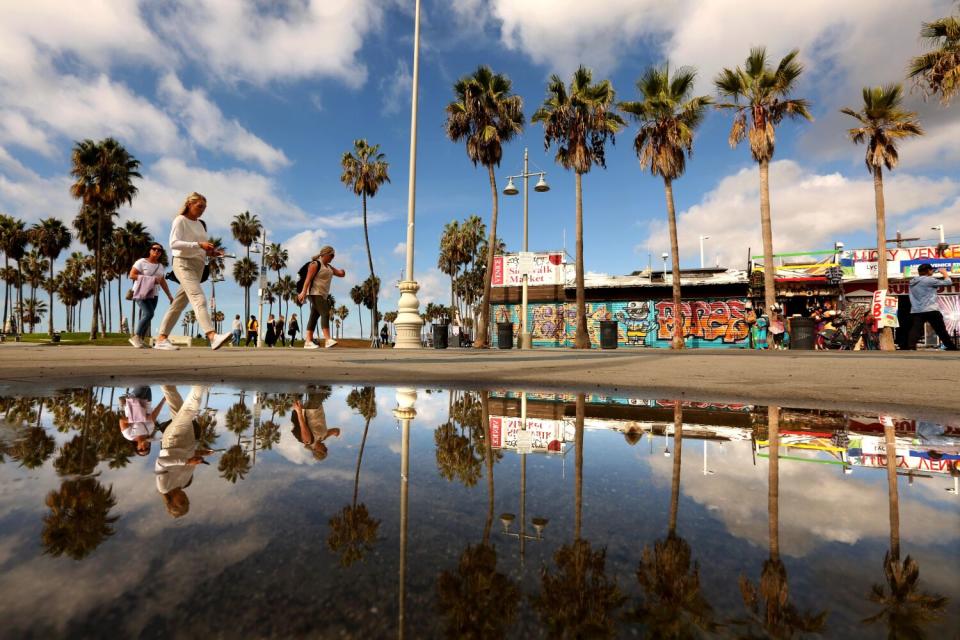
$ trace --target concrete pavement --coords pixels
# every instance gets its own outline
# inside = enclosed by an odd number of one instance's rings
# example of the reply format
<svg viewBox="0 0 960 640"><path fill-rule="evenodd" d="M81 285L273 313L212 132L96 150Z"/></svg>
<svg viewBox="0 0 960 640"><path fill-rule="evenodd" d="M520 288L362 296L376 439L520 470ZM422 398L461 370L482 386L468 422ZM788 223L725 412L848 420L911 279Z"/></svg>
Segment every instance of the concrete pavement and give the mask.
<svg viewBox="0 0 960 640"><path fill-rule="evenodd" d="M661 349L602 351L539 349L531 351L503 350L395 350L337 349L309 351L285 348L257 350L224 348L217 352L199 346L170 353L121 347L20 345L0 344L0 393L81 386L89 384L125 386L130 381L231 383L244 386L319 383L342 384L381 384L393 386L481 388L603 392L629 396L850 409L960 422L960 358L953 352L760 352L741 350L689 350L677 353Z"/></svg>

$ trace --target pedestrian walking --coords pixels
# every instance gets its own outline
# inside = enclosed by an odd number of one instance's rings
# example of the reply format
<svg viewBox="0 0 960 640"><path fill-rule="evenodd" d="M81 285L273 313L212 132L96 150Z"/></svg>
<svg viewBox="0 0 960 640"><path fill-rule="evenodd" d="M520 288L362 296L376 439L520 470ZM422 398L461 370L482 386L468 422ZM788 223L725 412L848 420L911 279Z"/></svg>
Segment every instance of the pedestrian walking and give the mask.
<svg viewBox="0 0 960 640"><path fill-rule="evenodd" d="M335 249L328 245L322 247L318 253L306 264L300 270L301 281L299 285L298 303L302 304L305 300L309 299L311 310L305 330L305 337L304 348L309 349L319 348L313 341L313 336L319 319L325 341L325 348L330 348L336 345L337 341L331 338L329 321L330 317L330 307L328 300L331 282L334 276L345 277L345 271L332 266L332 262L335 256Z"/></svg>
<svg viewBox="0 0 960 640"><path fill-rule="evenodd" d="M299 332L299 326L297 316L297 314L292 314L288 326L288 333L290 337L290 347L293 348L296 337Z"/></svg>
<svg viewBox="0 0 960 640"><path fill-rule="evenodd" d="M128 340L135 348L149 348L143 341L150 328L158 300L158 289L162 289L172 304L173 298L165 278L165 270L161 260L163 253L163 246L155 243L150 246L147 257L138 259L133 265L128 276L133 280L132 297L140 310L140 317L134 335Z"/></svg>
<svg viewBox="0 0 960 640"><path fill-rule="evenodd" d="M206 198L195 192L188 196L173 222L170 235L170 246L173 257L173 271L180 284L180 289L172 301L161 323L157 340L152 348L163 350L178 350L167 338L188 303L192 305L198 324L207 337L213 350L218 350L232 335L228 333L217 334L208 312L207 301L201 286L206 256L215 257L224 255L208 239L206 228L200 221L206 207Z"/></svg>
<svg viewBox="0 0 960 640"><path fill-rule="evenodd" d="M946 350L955 351L959 348L954 342L947 330L937 300L937 292L940 287L950 286L952 282L949 272L943 268L938 269L942 278L933 277L934 269L930 263L923 263L918 268L918 275L909 281L909 296L911 304L911 325L907 345L908 349L915 350L918 342L924 330L926 322L930 324Z"/></svg>
<svg viewBox="0 0 960 640"><path fill-rule="evenodd" d="M286 321L283 315L279 315L276 321L275 326L275 330L276 340L280 342L282 346L286 346L286 338L285 333Z"/></svg>
<svg viewBox="0 0 960 640"><path fill-rule="evenodd" d="M266 346L272 348L275 344L277 340L276 331L276 322L273 314L269 314L265 330L265 338L264 338Z"/></svg>
<svg viewBox="0 0 960 640"><path fill-rule="evenodd" d="M388 325L384 323L380 331L380 337L382 346L386 347L390 345L389 338L389 332Z"/></svg>
<svg viewBox="0 0 960 640"><path fill-rule="evenodd" d="M255 316L251 315L247 323L247 338L246 336L245 346L249 346L252 340L255 346L258 346L259 334L259 324Z"/></svg>
<svg viewBox="0 0 960 640"><path fill-rule="evenodd" d="M238 313L232 323L233 346L240 346L240 342L242 337L243 331L243 327L241 319Z"/></svg>

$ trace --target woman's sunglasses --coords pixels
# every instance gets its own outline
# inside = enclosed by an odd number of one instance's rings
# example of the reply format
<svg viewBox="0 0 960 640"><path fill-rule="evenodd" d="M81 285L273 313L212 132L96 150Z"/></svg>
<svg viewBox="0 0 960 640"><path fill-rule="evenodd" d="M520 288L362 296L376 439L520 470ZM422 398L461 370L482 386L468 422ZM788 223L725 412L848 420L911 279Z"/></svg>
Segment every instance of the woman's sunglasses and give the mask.
<svg viewBox="0 0 960 640"><path fill-rule="evenodd" d="M150 251L161 251L163 250L162 247L152 247L151 246Z"/></svg>

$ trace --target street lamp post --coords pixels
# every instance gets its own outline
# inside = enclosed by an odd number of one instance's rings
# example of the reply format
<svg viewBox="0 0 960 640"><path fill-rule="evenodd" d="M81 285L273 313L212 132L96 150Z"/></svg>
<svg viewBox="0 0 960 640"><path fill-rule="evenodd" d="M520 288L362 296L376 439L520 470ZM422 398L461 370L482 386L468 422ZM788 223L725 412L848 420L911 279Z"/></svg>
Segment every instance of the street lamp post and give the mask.
<svg viewBox="0 0 960 640"><path fill-rule="evenodd" d="M508 183L503 192L506 195L516 195L518 191L513 183L513 178L523 178L523 219L522 252L528 254L528 205L529 201L528 186L529 178L533 176L539 176L539 180L533 189L538 192L544 192L549 191L549 187L545 180L543 171L530 173L528 169L528 149L524 148L524 158L523 171L521 175L508 176ZM520 341L519 348L524 349L532 349L532 335L529 329L527 318L528 306L528 275L525 269L522 274L522 295ZM522 263L522 266L528 266L528 263Z"/></svg>
<svg viewBox="0 0 960 640"><path fill-rule="evenodd" d="M711 238L709 235L699 235L700 255L700 267L702 270L705 266L704 251L704 241Z"/></svg>
<svg viewBox="0 0 960 640"><path fill-rule="evenodd" d="M931 227L931 229L939 232L939 241L940 245L945 244L945 234L944 225L941 224Z"/></svg>
<svg viewBox="0 0 960 640"><path fill-rule="evenodd" d="M420 334L423 321L419 314L419 301L416 296L419 286L414 277L414 248L416 169L417 127L419 76L420 0L416 0L415 11L414 46L412 81L412 97L410 139L408 192L408 214L406 244L406 262L405 279L398 284L401 294L398 304L398 314L395 322L396 332L396 341L393 348L421 348Z"/></svg>
<svg viewBox="0 0 960 640"><path fill-rule="evenodd" d="M258 277L258 325L257 348L264 348L264 342L263 338L265 334L263 326L263 307L264 289L266 285L265 273L266 274L264 263L267 246L266 228L263 226L263 232L262 241L253 241L260 244L260 263Z"/></svg>
<svg viewBox="0 0 960 640"><path fill-rule="evenodd" d="M667 260L669 256L669 254L665 252L660 255L662 256L661 257L663 262L663 267L662 274L663 272L663 277L666 278L667 268Z"/></svg>
<svg viewBox="0 0 960 640"><path fill-rule="evenodd" d="M398 637L402 640L405 636L405 590L408 518L408 492L410 423L416 416L415 402L417 397L416 390L411 388L398 388L396 392L397 407L393 412L394 417L401 423L402 430L401 437L401 455L400 518L400 533L399 537L400 549L398 603Z"/></svg>

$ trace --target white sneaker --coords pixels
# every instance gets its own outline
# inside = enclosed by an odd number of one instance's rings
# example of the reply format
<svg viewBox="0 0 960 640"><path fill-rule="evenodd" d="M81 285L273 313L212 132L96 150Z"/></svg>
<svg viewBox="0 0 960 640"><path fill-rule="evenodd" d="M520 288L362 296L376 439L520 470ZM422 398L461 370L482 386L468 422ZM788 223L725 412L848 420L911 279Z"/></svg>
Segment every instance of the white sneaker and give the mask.
<svg viewBox="0 0 960 640"><path fill-rule="evenodd" d="M216 350L220 348L224 344L233 337L232 333L224 333L222 334L216 334L211 341L211 349Z"/></svg>
<svg viewBox="0 0 960 640"><path fill-rule="evenodd" d="M335 345L339 343L334 339L327 339L325 342L325 348L331 348L335 346Z"/></svg>
<svg viewBox="0 0 960 640"><path fill-rule="evenodd" d="M310 350L314 349L318 349L320 348L318 344L312 341L306 341L303 348L306 349Z"/></svg>
<svg viewBox="0 0 960 640"><path fill-rule="evenodd" d="M144 345L140 337L136 335L130 337L128 341L133 347L138 348L143 348Z"/></svg>
<svg viewBox="0 0 960 640"><path fill-rule="evenodd" d="M180 349L167 340L159 341L158 339L153 346L153 349L175 351Z"/></svg>

